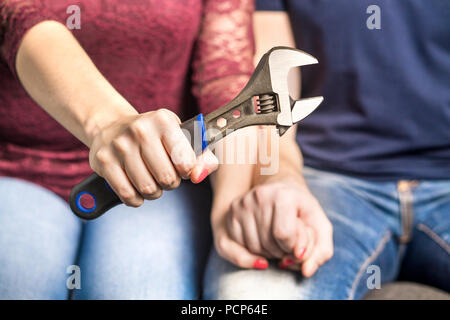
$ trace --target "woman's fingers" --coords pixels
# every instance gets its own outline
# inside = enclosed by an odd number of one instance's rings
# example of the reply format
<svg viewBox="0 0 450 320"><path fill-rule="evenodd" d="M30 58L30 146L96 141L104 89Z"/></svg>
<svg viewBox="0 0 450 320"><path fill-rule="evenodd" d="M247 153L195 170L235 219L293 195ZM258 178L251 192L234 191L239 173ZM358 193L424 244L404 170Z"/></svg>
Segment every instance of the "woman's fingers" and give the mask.
<svg viewBox="0 0 450 320"><path fill-rule="evenodd" d="M268 269L268 261L264 257L257 255L253 254L244 247L235 242L224 235L218 240L216 244L216 248L220 256L229 261L235 265L242 268L251 269Z"/></svg>
<svg viewBox="0 0 450 320"><path fill-rule="evenodd" d="M175 169L160 140L155 139L155 141L146 143L141 146L141 153L146 165L150 171L152 175L160 187L165 190L170 190L175 188L179 186L180 182L180 177Z"/></svg>
<svg viewBox="0 0 450 320"><path fill-rule="evenodd" d="M310 239L310 232L308 232L308 229L300 218L297 218L297 234L296 241L294 249L294 254L295 258L299 261L303 261L305 257L305 254L307 250L311 245L314 239Z"/></svg>
<svg viewBox="0 0 450 320"><path fill-rule="evenodd" d="M181 177L190 178L195 182L199 182L218 167L218 162L215 156L208 150L197 159L191 146L182 132L179 119L173 112L165 109L160 109L156 111L125 117L105 127L94 136L91 144L89 161L92 169L105 178L122 201L129 206L138 206L142 204L143 198L151 200L160 197L163 189L170 190L179 186Z"/></svg>
<svg viewBox="0 0 450 320"><path fill-rule="evenodd" d="M131 156L126 158L124 163L125 171L128 177L136 189L144 199L153 200L161 197L162 193L161 189L152 176L148 170L139 152L136 152L136 156Z"/></svg>
<svg viewBox="0 0 450 320"><path fill-rule="evenodd" d="M301 265L305 257L306 253L310 254L313 243L312 235L312 230L308 231L308 227L305 225L301 219L297 218L297 234L296 243L293 252L282 259L279 264L280 268L285 269L297 270L295 271L301 270Z"/></svg>
<svg viewBox="0 0 450 320"><path fill-rule="evenodd" d="M218 160L212 152L207 148L198 158L195 166L191 172L190 178L193 183L199 183L205 179L208 175L217 169L219 164Z"/></svg>
<svg viewBox="0 0 450 320"><path fill-rule="evenodd" d="M333 256L332 231L327 231L323 230L319 232L315 231L316 243L309 256L305 258L305 261L302 267L302 272L305 277L311 277L317 270L321 266Z"/></svg>
<svg viewBox="0 0 450 320"><path fill-rule="evenodd" d="M129 206L138 207L143 203L143 198L136 190L130 181L116 155L109 148L103 148L101 149L96 149L94 153L91 150L89 161L92 169L105 179L124 204Z"/></svg>
<svg viewBox="0 0 450 320"><path fill-rule="evenodd" d="M119 196L126 204L135 206L140 204L142 198L149 199L155 199L161 196L163 190L170 190L179 186L181 178L191 178L193 182L198 183L218 167L218 161L211 151L207 150L197 160L191 146L181 130L179 118L171 111L163 109L157 111L126 117L117 121L102 129L95 136L91 145L90 156L91 167L98 173L105 176ZM121 172L116 168L108 168L112 163L121 167ZM119 175L115 178L113 171ZM125 183L123 176L127 178ZM122 185L115 181L121 181ZM106 154L108 159L104 159Z"/></svg>
<svg viewBox="0 0 450 320"><path fill-rule="evenodd" d="M314 229L299 222L298 225L299 230L303 229L306 234L306 237L299 237L295 250L295 257L289 255L283 258L279 265L282 269L301 270L304 277L311 277L318 269L321 266L332 257L333 253L332 232L331 225L329 226L324 222L328 221L321 221L320 228L317 227ZM306 239L306 247L304 242Z"/></svg>
<svg viewBox="0 0 450 320"><path fill-rule="evenodd" d="M310 277L315 273L319 267L332 257L333 253L333 230L332 225L326 216L319 203L316 201L312 202L312 206L308 212L303 212L302 218L308 225L310 229L314 231L315 242L314 247L308 255L305 254L305 261L302 268L303 276Z"/></svg>
<svg viewBox="0 0 450 320"><path fill-rule="evenodd" d="M196 164L196 157L193 149L180 128L176 127L171 130L164 130L162 136L162 140L164 147L172 162L179 175L184 179L188 179L190 175Z"/></svg>
<svg viewBox="0 0 450 320"><path fill-rule="evenodd" d="M141 156L139 147L132 139L130 135L124 135L113 140L112 145L113 151L117 158L121 160L121 165L130 181L141 196L146 199L155 199L162 195L161 190L149 172Z"/></svg>
<svg viewBox="0 0 450 320"><path fill-rule="evenodd" d="M118 195L122 202L129 206L135 207L139 207L143 203L144 199L136 190L133 186L128 177L121 167L117 164L110 164L112 165L105 166L102 171L102 177L106 179L108 183L117 195Z"/></svg>
<svg viewBox="0 0 450 320"><path fill-rule="evenodd" d="M303 263L302 268L302 274L306 277L310 277L316 272L320 265L319 264L317 261L317 258L314 257L313 259L309 259Z"/></svg>

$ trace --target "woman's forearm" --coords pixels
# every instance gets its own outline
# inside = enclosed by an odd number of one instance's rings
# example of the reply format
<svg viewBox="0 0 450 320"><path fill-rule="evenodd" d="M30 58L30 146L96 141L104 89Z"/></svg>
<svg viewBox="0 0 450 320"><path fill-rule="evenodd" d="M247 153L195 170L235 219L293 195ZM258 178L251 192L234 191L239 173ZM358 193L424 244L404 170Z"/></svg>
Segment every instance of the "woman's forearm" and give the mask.
<svg viewBox="0 0 450 320"><path fill-rule="evenodd" d="M16 59L16 68L18 76L22 84L31 97L48 113L87 146L91 145L93 137L102 126L128 115L136 115L137 111L122 97L102 75L68 29L62 24L55 21L46 21L36 25L26 33L19 48Z"/></svg>

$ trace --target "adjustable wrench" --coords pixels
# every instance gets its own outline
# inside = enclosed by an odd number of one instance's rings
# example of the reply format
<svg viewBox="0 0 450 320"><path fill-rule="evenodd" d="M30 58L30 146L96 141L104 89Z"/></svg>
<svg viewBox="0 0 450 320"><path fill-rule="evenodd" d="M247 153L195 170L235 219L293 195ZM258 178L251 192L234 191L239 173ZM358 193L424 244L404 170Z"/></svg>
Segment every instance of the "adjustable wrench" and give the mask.
<svg viewBox="0 0 450 320"><path fill-rule="evenodd" d="M274 47L262 57L249 81L242 91L230 102L205 116L200 114L182 123L181 127L197 155L201 154L208 146L213 144L234 130L253 125L275 125L280 136L285 133L287 129L307 116L317 108L323 100L323 97L316 97L294 101L289 95L288 84L288 73L291 68L318 63L317 59L302 51L286 47ZM111 208L121 203L119 198L104 179L94 173L72 189L69 199L71 209L80 218L90 220L97 218ZM82 199L84 195L90 198L89 205L84 205Z"/></svg>

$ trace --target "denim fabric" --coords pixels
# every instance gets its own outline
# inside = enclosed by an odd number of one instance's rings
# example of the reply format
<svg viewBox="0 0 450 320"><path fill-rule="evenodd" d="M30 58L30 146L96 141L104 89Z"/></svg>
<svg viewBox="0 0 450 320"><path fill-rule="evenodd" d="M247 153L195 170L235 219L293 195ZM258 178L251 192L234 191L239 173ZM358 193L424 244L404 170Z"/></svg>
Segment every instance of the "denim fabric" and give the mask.
<svg viewBox="0 0 450 320"><path fill-rule="evenodd" d="M66 299L71 295L66 286L68 266L75 264L81 266L81 290L72 290L72 297L78 299L149 299L154 298L189 299L199 297L201 290L200 284L207 253L210 247L209 211L210 193L206 185L194 186L186 182L177 190L166 192L160 200L148 201L139 209L118 206L99 219L84 224L71 213L67 204L48 190L27 182L10 178L0 178L0 299ZM380 267L382 283L392 281L400 274L401 278L427 283L450 292L450 181L421 181L412 190L414 220L411 230L404 230L397 182L370 182L335 174L305 168L305 176L312 191L319 200L334 226L335 255L311 279L304 279L297 273L277 269L272 265L267 271L241 270L222 260L212 251L205 278L204 298L230 298L345 299L360 298L368 291L367 280L372 275L367 268L373 265ZM401 244L398 239L408 231L412 233L412 240Z"/></svg>
<svg viewBox="0 0 450 320"><path fill-rule="evenodd" d="M214 249L211 253L205 276L205 287L204 296L208 299L361 299L373 284L374 266L380 269L381 283L391 282L397 278L401 269L403 277L433 285L450 292L450 181L420 181L416 186L411 188L413 221L409 230L402 227L405 217L402 213L397 182L373 182L336 174L305 168L304 174L311 191L318 199L333 225L335 250L333 258L322 266L313 277L307 279L295 272L278 269L274 263L265 271L238 269L218 256ZM398 241L404 233L412 233L412 239L405 244Z"/></svg>
<svg viewBox="0 0 450 320"><path fill-rule="evenodd" d="M0 299L66 299L70 296L66 286L66 280L69 275L66 272L67 267L75 263L82 232L82 222L71 213L67 203L53 193L39 186L17 179L0 177Z"/></svg>
<svg viewBox="0 0 450 320"><path fill-rule="evenodd" d="M193 299L199 297L203 271L211 243L209 220L210 192L207 185L194 185L183 182L179 189L167 192L158 200L145 202L143 206L137 209L120 205L97 220L83 223L71 212L68 204L51 192L34 184L16 179L1 177L0 182L0 255L0 299L66 299L70 296L76 299ZM70 293L65 282L70 275L66 270L69 265L79 265L81 272L81 289L75 289Z"/></svg>

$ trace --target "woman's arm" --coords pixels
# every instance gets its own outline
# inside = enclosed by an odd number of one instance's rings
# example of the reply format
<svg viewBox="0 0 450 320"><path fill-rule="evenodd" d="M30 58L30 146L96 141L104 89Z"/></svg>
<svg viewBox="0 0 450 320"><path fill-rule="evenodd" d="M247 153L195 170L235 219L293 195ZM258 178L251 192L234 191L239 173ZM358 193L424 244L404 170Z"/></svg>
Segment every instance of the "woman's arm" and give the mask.
<svg viewBox="0 0 450 320"><path fill-rule="evenodd" d="M47 112L88 147L92 145L93 138L103 128L122 117L136 116L138 112L122 97L102 75L69 30L61 23L54 21L44 21L31 28L24 37L19 48L16 59L16 72L23 86L34 100Z"/></svg>
<svg viewBox="0 0 450 320"><path fill-rule="evenodd" d="M17 52L15 67L17 75L25 89L37 103L68 130L90 148L90 164L94 171L105 178L124 203L131 206L140 206L144 199L154 199L160 197L163 191L175 188L180 184L180 177L197 180L207 164L196 159L192 148L180 129L180 121L175 114L165 109L139 114L112 86L101 74L68 29L63 25L54 21L45 21L35 25L24 35ZM209 164L208 172L214 171L214 163Z"/></svg>
<svg viewBox="0 0 450 320"><path fill-rule="evenodd" d="M203 113L208 113L227 103L236 96L249 80L254 68L253 62L254 50L252 23L252 16L254 8L253 0L207 0L205 4L202 24L196 47L193 65L193 93L197 98L200 109ZM223 164L226 154L222 152L221 163L219 171L212 179L215 196L214 199L215 207L222 206L223 201L248 190L251 180L253 166L247 162L246 164L239 164L233 163ZM232 134L215 145L216 150L225 151L224 145L233 141L236 135ZM239 131L238 135L255 134L255 128L247 128Z"/></svg>

